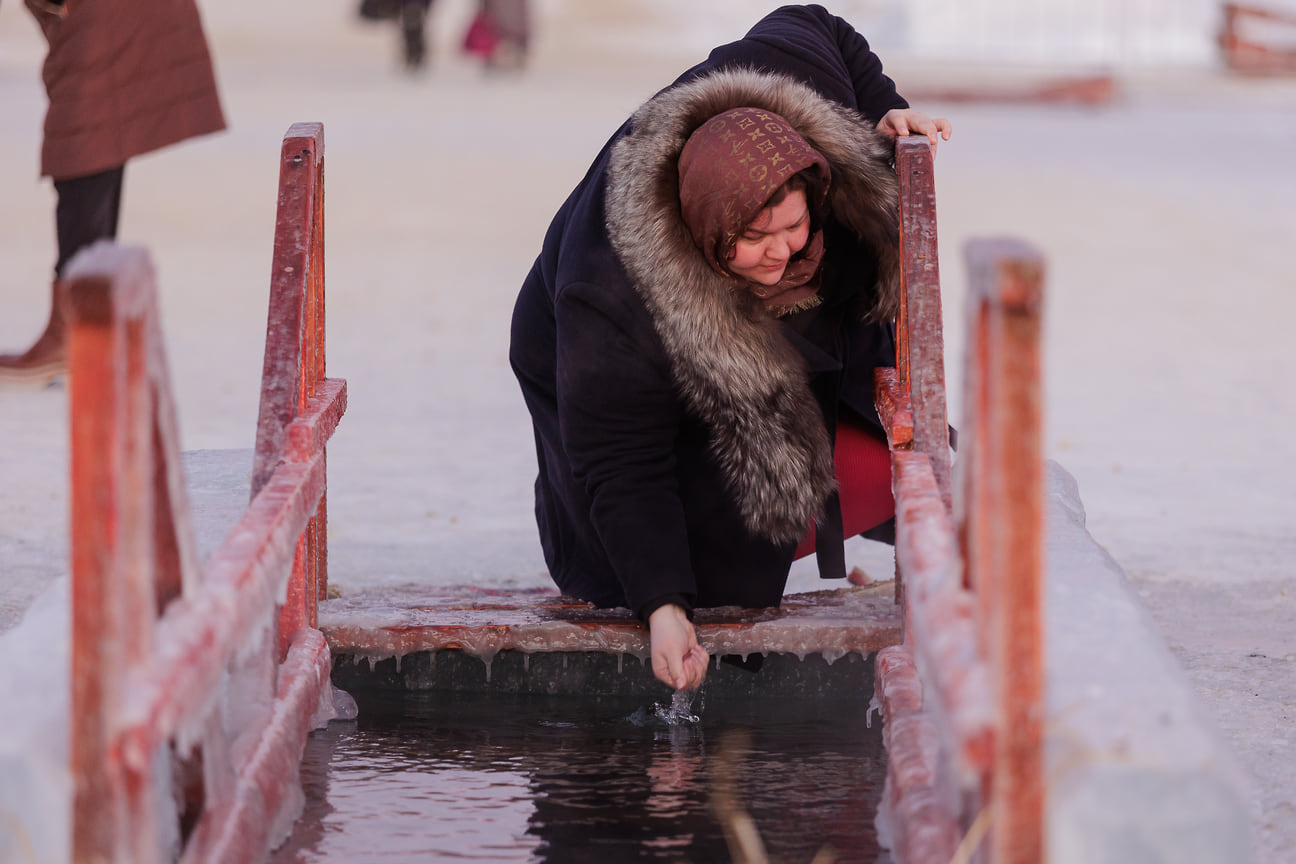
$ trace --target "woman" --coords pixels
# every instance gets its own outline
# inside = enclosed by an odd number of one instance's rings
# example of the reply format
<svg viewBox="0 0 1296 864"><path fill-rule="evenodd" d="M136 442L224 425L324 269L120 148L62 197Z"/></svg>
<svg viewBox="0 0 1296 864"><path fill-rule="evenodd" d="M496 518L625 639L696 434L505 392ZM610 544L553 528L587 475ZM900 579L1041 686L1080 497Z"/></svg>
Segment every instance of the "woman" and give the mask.
<svg viewBox="0 0 1296 864"><path fill-rule="evenodd" d="M821 576L843 576L843 510L834 476L834 438L866 465L846 503L853 534L891 516L889 464L872 400L874 367L895 364L891 324L898 296L896 194L888 135L918 133L949 138L949 125L909 109L858 32L818 6L780 8L649 101L616 133L555 217L514 309L510 358L534 422L537 445L536 517L550 574L564 593L604 606L627 606L650 625L654 675L676 689L699 685L708 659L696 641L689 615L695 606L778 606L794 554L817 551Z"/></svg>

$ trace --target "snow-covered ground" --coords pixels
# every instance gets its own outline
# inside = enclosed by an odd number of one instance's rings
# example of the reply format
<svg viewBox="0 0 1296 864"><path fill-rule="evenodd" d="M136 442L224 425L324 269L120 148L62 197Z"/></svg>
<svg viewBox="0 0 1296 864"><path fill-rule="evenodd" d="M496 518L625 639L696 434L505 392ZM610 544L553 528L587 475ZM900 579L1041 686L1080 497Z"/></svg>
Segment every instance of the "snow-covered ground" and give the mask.
<svg viewBox="0 0 1296 864"><path fill-rule="evenodd" d="M619 120L713 42L736 36L772 3L717 3L691 28L678 3L554 0L538 3L533 64L522 76L487 76L454 51L471 11L469 0L441 0L433 11L436 47L428 75L409 77L396 67L394 32L354 21L351 0L275 4L226 0L203 7L231 129L129 163L120 240L147 246L155 261L185 449L250 448L260 374L280 138L293 121L323 120L327 138L328 371L349 381L350 409L329 449L331 577L341 589L419 580L546 584L530 512L534 459L529 424L506 359L510 306L553 212ZM1212 715L1254 779L1254 818L1264 862L1296 861L1296 495L1295 270L1288 253L1296 219L1296 80L1232 80L1212 70L1139 71L1111 107L923 105L954 120L955 138L939 150L937 187L953 417L957 418L964 279L961 249L968 237L1010 234L1038 244L1049 260L1046 345L1047 452L1077 477L1093 534L1125 568ZM53 251L53 190L35 177L44 100L38 78L44 43L20 3L1 3L0 25L0 351L22 348L45 323ZM66 566L66 391L0 390L0 630L7 629ZM909 56L889 67L901 86L931 79L932 71Z"/></svg>

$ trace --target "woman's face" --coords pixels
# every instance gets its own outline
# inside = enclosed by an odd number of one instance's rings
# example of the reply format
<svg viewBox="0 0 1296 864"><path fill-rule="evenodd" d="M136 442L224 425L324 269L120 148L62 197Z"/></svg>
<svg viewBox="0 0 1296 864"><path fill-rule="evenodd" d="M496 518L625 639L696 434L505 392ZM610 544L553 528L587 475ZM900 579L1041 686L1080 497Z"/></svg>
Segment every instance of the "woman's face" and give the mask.
<svg viewBox="0 0 1296 864"><path fill-rule="evenodd" d="M792 256L805 247L810 234L810 217L804 192L798 189L789 192L780 204L764 209L746 228L730 251L727 263L730 271L737 276L761 285L774 286L780 281Z"/></svg>

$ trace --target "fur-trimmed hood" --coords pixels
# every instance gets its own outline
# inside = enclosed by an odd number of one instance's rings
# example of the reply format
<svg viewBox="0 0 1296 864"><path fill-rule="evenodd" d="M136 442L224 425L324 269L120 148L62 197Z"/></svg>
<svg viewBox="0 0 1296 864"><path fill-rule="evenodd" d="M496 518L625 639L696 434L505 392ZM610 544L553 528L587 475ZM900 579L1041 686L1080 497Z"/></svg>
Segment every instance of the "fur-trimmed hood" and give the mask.
<svg viewBox="0 0 1296 864"><path fill-rule="evenodd" d="M677 159L691 132L713 115L738 107L759 107L782 116L831 163L832 177L828 205L834 220L852 231L877 259L879 277L864 315L875 322L893 319L899 295L897 196L890 142L859 114L829 101L790 77L746 70L726 70L672 87L647 102L632 118L630 132L614 145L608 172L607 223L612 245L648 310L670 360L675 381L688 405L713 430L712 447L739 501L749 529L780 542L799 540L835 488L830 438L817 403L810 390L802 357L781 334L780 324L732 280L714 272L697 248L680 214Z"/></svg>

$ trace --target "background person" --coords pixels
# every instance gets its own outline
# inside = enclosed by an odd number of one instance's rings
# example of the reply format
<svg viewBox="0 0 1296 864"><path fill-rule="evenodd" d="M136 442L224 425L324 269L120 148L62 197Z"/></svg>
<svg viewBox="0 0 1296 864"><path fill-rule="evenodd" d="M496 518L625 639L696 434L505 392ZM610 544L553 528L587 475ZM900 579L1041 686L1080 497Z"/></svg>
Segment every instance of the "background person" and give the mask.
<svg viewBox="0 0 1296 864"><path fill-rule="evenodd" d="M480 58L488 69L506 71L518 70L525 64L530 38L530 19L527 0L478 0L477 9L463 37L462 48L466 53ZM358 12L360 19L371 21L393 20L397 23L401 36L402 56L405 68L412 72L421 70L427 65L427 23L433 0L361 0Z"/></svg>
<svg viewBox="0 0 1296 864"><path fill-rule="evenodd" d="M116 239L126 163L131 158L196 136L225 129L208 47L194 0L26 0L49 45L42 73L48 103L42 139L41 175L52 177L57 196L55 220L58 246L55 281L75 252L99 239ZM53 376L64 368L63 321L52 294L49 323L34 344L23 353L0 355L0 376Z"/></svg>
<svg viewBox="0 0 1296 864"><path fill-rule="evenodd" d="M890 136L914 132L948 139L950 126L909 108L860 33L819 6L788 6L762 18L742 40L721 47L644 105L617 131L556 215L514 307L510 359L532 418L537 446L536 517L550 575L564 593L603 606L626 606L650 625L654 675L676 689L700 685L708 662L689 620L694 606L777 607L795 554L816 551L821 576L845 577L843 537L871 528L891 515L889 458L872 400L874 367L894 364L893 318L898 298L897 198ZM838 466L851 472L850 501L839 500L833 442Z"/></svg>

